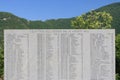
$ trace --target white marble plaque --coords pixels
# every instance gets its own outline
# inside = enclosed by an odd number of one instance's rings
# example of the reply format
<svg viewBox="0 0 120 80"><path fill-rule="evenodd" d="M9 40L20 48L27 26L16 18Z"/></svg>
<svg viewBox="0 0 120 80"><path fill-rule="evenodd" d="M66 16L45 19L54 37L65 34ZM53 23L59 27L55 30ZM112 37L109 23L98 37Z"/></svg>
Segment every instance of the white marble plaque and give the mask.
<svg viewBox="0 0 120 80"><path fill-rule="evenodd" d="M29 30L25 29L20 30L20 29L11 30L7 29L9 30L4 30L4 52L5 58L4 62L5 66L4 71L4 75L5 80L115 80L115 30L113 29L104 29L106 30L100 29L33 29Z"/></svg>

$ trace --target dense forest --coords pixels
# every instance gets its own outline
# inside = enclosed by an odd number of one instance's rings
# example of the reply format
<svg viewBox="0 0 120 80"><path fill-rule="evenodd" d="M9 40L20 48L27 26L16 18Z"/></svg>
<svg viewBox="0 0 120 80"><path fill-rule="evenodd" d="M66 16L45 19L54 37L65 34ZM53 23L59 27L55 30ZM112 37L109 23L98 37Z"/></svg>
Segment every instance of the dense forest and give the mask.
<svg viewBox="0 0 120 80"><path fill-rule="evenodd" d="M71 26L71 21L75 19L75 17L69 18L53 19L48 20L44 21L38 20L35 21L29 20L22 18L19 17L7 12L0 12L0 76L3 76L4 60L3 60L4 58L3 53L4 55L3 44L3 33L4 29L73 29L72 24ZM95 10L96 11L102 12L103 11L110 13L113 18L112 25L111 23L112 28L116 30L116 71L118 79L116 80L120 80L120 75L119 77L120 71L120 2L116 2L118 3L115 3L108 5L102 7Z"/></svg>

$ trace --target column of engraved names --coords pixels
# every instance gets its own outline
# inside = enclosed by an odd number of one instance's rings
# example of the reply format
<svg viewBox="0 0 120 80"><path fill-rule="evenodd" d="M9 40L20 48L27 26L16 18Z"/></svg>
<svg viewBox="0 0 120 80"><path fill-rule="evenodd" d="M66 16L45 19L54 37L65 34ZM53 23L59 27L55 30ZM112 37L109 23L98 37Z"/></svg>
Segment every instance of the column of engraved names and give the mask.
<svg viewBox="0 0 120 80"><path fill-rule="evenodd" d="M6 70L5 74L5 78L6 80L10 80L10 77L14 79L15 79L14 76L14 74L15 76L14 71L18 71L16 68L15 64L11 64L15 62L13 61L16 61L16 55L18 54L13 54L15 55L11 54L17 50L14 48L15 44L14 45L15 34L6 34L5 40L6 38L6 44L4 45L8 48L6 48L6 53L10 53L9 54L5 54L5 65L6 63L5 68L5 72ZM13 57L15 58L12 58ZM16 75L16 77L17 77L17 76Z"/></svg>
<svg viewBox="0 0 120 80"><path fill-rule="evenodd" d="M113 65L112 60L113 62L112 54L113 56L113 50L112 52L113 48L112 50L113 46L112 48L113 44L113 40L111 39L113 39L112 35L114 34L105 33L107 34L103 33L96 33L98 34L91 33L90 37L91 39L90 38L91 42L91 80L102 80L100 79L105 80L113 80L113 76L112 72L113 73L112 71L114 71L112 65Z"/></svg>
<svg viewBox="0 0 120 80"><path fill-rule="evenodd" d="M70 50L69 54L70 52L69 57L69 80L82 80L83 78L83 43L82 39L83 41L83 37L82 33L75 31L71 31L70 36L70 49L68 50Z"/></svg>
<svg viewBox="0 0 120 80"><path fill-rule="evenodd" d="M60 77L61 75L60 80L77 80L82 79L83 75L82 73L83 73L82 65L83 61L82 54L82 49L83 45L82 42L82 38L83 38L81 33L79 33L72 31L62 31L60 36L60 42L59 46L62 47L58 49L60 49L59 54L60 59L59 57L59 65L60 63L61 67L59 67L59 69L60 74L61 72Z"/></svg>
<svg viewBox="0 0 120 80"><path fill-rule="evenodd" d="M8 80L17 80L15 79L19 80L23 79L24 80L28 80L28 69L27 71L28 63L28 56L27 58L28 54L28 42L27 44L28 40L28 35L26 34L22 34L18 35L20 34L16 34L12 33L14 34L7 34L6 37L6 45L5 45L7 48L6 53L10 53L9 54L5 54L6 59L5 60L6 66L5 70L6 68L5 79ZM23 45L24 43L24 47ZM10 67L7 67L8 66Z"/></svg>
<svg viewBox="0 0 120 80"><path fill-rule="evenodd" d="M58 46L60 46L59 50L60 48L59 52L60 50L59 55L59 65L60 63L59 71L60 75L58 76L60 76L60 80L69 80L69 60L70 46L70 40L69 33L68 32L63 30L62 32L61 30L60 39L60 45Z"/></svg>
<svg viewBox="0 0 120 80"><path fill-rule="evenodd" d="M58 80L58 33L54 31L46 31L46 80Z"/></svg>

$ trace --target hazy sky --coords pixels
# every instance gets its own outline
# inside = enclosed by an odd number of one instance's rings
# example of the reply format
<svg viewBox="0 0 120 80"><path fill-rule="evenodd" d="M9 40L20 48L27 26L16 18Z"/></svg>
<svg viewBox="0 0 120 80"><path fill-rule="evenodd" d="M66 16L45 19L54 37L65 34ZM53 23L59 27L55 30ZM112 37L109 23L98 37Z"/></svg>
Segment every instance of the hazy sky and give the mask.
<svg viewBox="0 0 120 80"><path fill-rule="evenodd" d="M118 2L120 2L120 0L0 0L0 11L9 12L17 16L28 19L29 20L45 20L50 19L65 18L69 18L81 15L82 14L91 10L96 9L103 6L113 3Z"/></svg>

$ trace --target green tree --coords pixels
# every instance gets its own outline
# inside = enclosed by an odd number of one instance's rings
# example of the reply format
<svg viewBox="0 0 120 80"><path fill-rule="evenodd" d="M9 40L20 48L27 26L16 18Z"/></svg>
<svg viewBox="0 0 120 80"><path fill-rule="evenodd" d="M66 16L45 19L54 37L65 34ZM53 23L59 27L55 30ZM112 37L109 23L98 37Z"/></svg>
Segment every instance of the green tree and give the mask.
<svg viewBox="0 0 120 80"><path fill-rule="evenodd" d="M86 14L84 14L80 16L76 17L76 19L71 22L73 27L79 29L79 28L82 29L100 29L111 28L112 17L109 13L105 12L100 12L92 11Z"/></svg>
<svg viewBox="0 0 120 80"><path fill-rule="evenodd" d="M116 74L116 80L120 80L120 75L118 74Z"/></svg>
<svg viewBox="0 0 120 80"><path fill-rule="evenodd" d="M120 75L120 35L119 33L116 37L116 45L115 43L116 47L116 73L119 73Z"/></svg>
<svg viewBox="0 0 120 80"><path fill-rule="evenodd" d="M3 42L0 46L0 78L3 78L4 70L4 53Z"/></svg>

